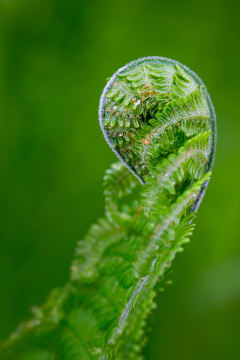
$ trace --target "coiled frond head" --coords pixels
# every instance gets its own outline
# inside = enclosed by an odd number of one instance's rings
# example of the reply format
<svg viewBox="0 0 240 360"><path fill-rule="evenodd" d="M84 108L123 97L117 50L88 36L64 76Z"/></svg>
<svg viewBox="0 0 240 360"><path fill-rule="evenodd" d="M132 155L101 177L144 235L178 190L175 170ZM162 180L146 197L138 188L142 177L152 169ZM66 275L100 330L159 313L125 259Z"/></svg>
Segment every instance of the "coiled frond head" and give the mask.
<svg viewBox="0 0 240 360"><path fill-rule="evenodd" d="M204 149L206 154L199 161L198 171L202 174L211 170L214 158L216 139L216 122L214 110L210 97L204 84L196 74L180 63L166 58L156 57L148 57L133 61L117 71L108 82L101 96L99 114L101 128L108 143L115 153L134 175L139 179L141 183L145 183L148 175L153 176L155 167L171 154L175 154L186 142L197 135L208 133L207 145ZM203 190L198 198L202 198ZM205 183L202 190L206 187Z"/></svg>

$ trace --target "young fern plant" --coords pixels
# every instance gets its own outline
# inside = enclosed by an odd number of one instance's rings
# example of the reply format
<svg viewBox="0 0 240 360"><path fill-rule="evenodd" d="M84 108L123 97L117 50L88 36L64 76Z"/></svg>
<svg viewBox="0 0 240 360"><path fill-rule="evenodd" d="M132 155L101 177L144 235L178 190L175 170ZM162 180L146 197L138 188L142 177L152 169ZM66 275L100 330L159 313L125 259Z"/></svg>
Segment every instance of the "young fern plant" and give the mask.
<svg viewBox="0 0 240 360"><path fill-rule="evenodd" d="M92 226L84 241L79 241L71 269L71 278L64 288L53 291L43 308L35 308L33 319L20 326L2 346L0 359L5 360L113 360L142 359L141 350L145 343L144 328L148 315L155 306L154 299L157 289L164 283L164 276L177 252L182 251L182 245L188 241L193 229L193 221L209 180L214 159L216 139L216 121L213 106L206 88L198 76L186 67L173 60L157 57L147 57L130 63L117 71L106 85L100 100L99 118L103 133L108 143L121 161L113 164L104 177L104 190L106 205L105 217Z"/></svg>

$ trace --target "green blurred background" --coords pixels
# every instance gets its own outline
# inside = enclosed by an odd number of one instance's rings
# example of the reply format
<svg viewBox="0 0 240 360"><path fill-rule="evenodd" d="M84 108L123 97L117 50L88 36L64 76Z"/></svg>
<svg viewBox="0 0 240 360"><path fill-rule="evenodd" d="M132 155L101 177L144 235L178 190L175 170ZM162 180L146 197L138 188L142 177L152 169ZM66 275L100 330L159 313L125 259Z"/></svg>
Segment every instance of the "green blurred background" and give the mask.
<svg viewBox="0 0 240 360"><path fill-rule="evenodd" d="M207 86L216 110L218 121L218 141L216 162L207 195L200 208L195 232L191 242L174 262L172 278L174 284L158 297L158 308L152 319L153 330L145 353L148 360L240 359L240 190L239 186L240 164L240 132L239 109L240 97L239 0L165 1L129 0L114 1L66 0L0 0L0 186L1 190L0 221L0 338L4 339L18 323L28 317L30 306L42 304L51 288L62 285L68 280L70 263L73 256L76 241L83 237L90 224L104 213L102 178L105 171L116 158L105 143L98 125L98 102L107 77L128 62L143 56L156 55L169 57L187 65L201 77Z"/></svg>

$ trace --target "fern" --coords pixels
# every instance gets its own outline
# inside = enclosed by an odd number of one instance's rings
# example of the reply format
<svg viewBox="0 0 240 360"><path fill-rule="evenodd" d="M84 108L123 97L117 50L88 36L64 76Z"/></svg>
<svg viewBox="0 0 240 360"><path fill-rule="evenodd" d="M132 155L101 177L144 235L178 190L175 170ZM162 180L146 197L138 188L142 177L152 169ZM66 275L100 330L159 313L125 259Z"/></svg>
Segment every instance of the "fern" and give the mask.
<svg viewBox="0 0 240 360"><path fill-rule="evenodd" d="M69 282L64 288L53 291L43 308L33 308L33 318L18 328L2 346L1 353L1 360L79 360L142 359L141 350L145 343L144 328L149 314L155 307L154 299L157 289L164 284L164 278L177 252L181 251L184 243L188 242L194 226L195 212L205 192L209 179L214 158L216 138L216 126L214 110L210 98L202 81L190 70L176 62L165 58L149 57L132 62L116 72L106 86L101 97L99 114L101 127L108 143L121 161L111 166L104 177L105 217L91 227L85 239L78 243L71 269L71 276Z"/></svg>

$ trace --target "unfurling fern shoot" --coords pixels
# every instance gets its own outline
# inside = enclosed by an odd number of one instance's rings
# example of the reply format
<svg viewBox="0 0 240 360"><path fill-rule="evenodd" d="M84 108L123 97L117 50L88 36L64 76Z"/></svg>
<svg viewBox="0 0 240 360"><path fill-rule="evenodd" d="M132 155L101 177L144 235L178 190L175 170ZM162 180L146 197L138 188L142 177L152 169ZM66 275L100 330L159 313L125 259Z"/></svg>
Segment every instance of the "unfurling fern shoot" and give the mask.
<svg viewBox="0 0 240 360"><path fill-rule="evenodd" d="M104 190L106 205L106 216L96 224L92 226L84 241L79 242L71 269L71 279L65 288L54 291L45 306L34 310L34 318L17 329L3 346L1 360L94 360L115 359L120 360L141 359L141 349L145 343L144 326L148 315L154 307L154 298L157 284L161 282L174 257L191 235L196 211L205 192L213 163L216 143L216 121L213 106L205 86L195 73L177 62L169 59L157 57L147 57L130 63L117 71L106 85L100 100L99 118L103 133L108 143L121 161L114 164L106 173L104 180Z"/></svg>

